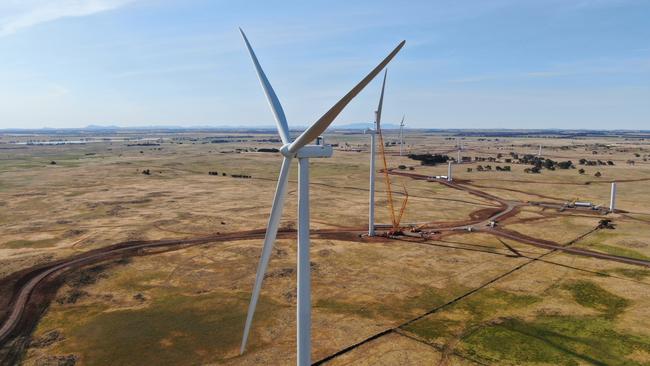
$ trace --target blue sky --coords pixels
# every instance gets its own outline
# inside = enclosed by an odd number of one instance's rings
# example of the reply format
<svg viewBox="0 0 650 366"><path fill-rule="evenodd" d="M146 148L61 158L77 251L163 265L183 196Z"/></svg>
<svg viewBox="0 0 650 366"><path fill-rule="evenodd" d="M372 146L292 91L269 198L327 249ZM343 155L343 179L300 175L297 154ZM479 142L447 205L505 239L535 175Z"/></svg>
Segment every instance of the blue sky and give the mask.
<svg viewBox="0 0 650 366"><path fill-rule="evenodd" d="M650 0L580 0L382 1L252 1L248 2L193 0L1 0L0 9L0 128L78 127L93 124L126 126L171 125L256 126L274 123L237 28L243 26L282 103L291 127L311 124L354 85L402 39L408 40L406 46L389 67L383 119L393 123L406 114L407 126L433 128L605 128L650 129ZM379 80L375 80L345 110L334 124L371 121L379 92Z"/></svg>

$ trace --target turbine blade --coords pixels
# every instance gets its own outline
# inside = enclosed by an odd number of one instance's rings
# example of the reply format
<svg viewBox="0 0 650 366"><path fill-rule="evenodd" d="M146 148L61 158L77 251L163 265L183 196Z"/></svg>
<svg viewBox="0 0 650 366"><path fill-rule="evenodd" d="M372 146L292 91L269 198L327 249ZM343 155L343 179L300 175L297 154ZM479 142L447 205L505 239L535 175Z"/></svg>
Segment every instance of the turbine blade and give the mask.
<svg viewBox="0 0 650 366"><path fill-rule="evenodd" d="M262 251L257 270L255 282L249 306L240 350L240 354L243 354L247 343L249 333L264 278L272 252L273 245L276 237L285 201L288 179L292 158L290 157L284 157L279 176L275 194L265 236Z"/></svg>
<svg viewBox="0 0 650 366"><path fill-rule="evenodd" d="M380 97L378 106L376 114L376 123L377 129L380 129L381 116L382 112L383 103L385 87L387 74L387 70L386 68L384 75Z"/></svg>
<svg viewBox="0 0 650 366"><path fill-rule="evenodd" d="M404 126L405 115L403 115L403 117L401 121L400 126Z"/></svg>
<svg viewBox="0 0 650 366"><path fill-rule="evenodd" d="M267 99L275 118L278 131L281 139L284 144L291 143L288 125L284 111L278 98L272 87L261 66L245 34L241 28L239 28L241 34L248 50L248 51L256 69L258 77L263 88Z"/></svg>
<svg viewBox="0 0 650 366"><path fill-rule="evenodd" d="M347 105L387 64L391 61L404 45L406 41L402 41L395 49L362 80L317 121L299 136L288 148L289 152L294 153L307 144L315 139L327 129L327 128Z"/></svg>

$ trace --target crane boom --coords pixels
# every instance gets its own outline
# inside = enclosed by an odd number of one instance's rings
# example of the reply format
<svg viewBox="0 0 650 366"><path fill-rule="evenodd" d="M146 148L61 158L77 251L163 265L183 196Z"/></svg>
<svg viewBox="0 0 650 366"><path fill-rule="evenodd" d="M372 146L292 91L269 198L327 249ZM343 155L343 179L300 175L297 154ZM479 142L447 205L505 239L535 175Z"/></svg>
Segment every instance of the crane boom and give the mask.
<svg viewBox="0 0 650 366"><path fill-rule="evenodd" d="M379 102L375 118L376 124L375 128L379 138L380 152L382 157L384 178L387 190L389 208L392 222L392 233L396 233L400 232L400 223L408 198L408 193L406 193L406 197L403 203L398 217L396 217L395 210L393 202L391 182L389 175L385 151L385 146L381 129L381 117L385 87L386 82L387 70L385 70Z"/></svg>
<svg viewBox="0 0 650 366"><path fill-rule="evenodd" d="M408 192L405 186L403 184L402 186L404 190L405 197L403 201L400 209L399 214L397 218L397 226L399 229L399 226L401 222L409 197Z"/></svg>

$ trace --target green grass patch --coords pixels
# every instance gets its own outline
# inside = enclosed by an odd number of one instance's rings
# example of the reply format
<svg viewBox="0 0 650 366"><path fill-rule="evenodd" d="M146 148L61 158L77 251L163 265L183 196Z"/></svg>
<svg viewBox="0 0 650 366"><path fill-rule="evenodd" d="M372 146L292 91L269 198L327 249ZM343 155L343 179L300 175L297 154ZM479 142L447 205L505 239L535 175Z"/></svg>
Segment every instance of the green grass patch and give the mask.
<svg viewBox="0 0 650 366"><path fill-rule="evenodd" d="M613 319L623 311L629 305L630 301L609 292L592 282L586 281L577 281L572 283L564 285L563 287L571 292L575 301L581 305L587 307L592 308L603 313L606 318Z"/></svg>
<svg viewBox="0 0 650 366"><path fill-rule="evenodd" d="M614 269L607 271L607 272L611 274L619 274L624 276L630 278L637 280L642 280L649 276L650 275L650 271L642 269L622 268L616 268L618 269Z"/></svg>
<svg viewBox="0 0 650 366"><path fill-rule="evenodd" d="M513 294L505 291L492 288L488 288L474 295L469 297L458 305L471 313L476 320L482 320L494 315L496 309L516 309L528 306L540 301L540 298L532 295Z"/></svg>
<svg viewBox="0 0 650 366"><path fill-rule="evenodd" d="M626 257L644 260L650 260L650 257L644 255L634 250L611 245L596 243L598 244L591 244L587 246L592 249L609 254Z"/></svg>
<svg viewBox="0 0 650 366"><path fill-rule="evenodd" d="M147 307L135 309L104 311L106 306L75 306L58 310L56 315L39 327L40 329L62 327L67 341L57 345L56 352L71 352L80 355L85 364L94 365L149 365L160 361L170 365L193 365L220 362L226 355L235 353L240 343L247 307L247 296L220 292L192 295L165 292L151 300ZM268 301L262 300L258 305L256 316L256 326L260 326L265 319L274 316L273 308ZM259 337L251 336L252 346Z"/></svg>
<svg viewBox="0 0 650 366"><path fill-rule="evenodd" d="M459 331L463 329L464 324L461 320L446 319L438 317L428 317L404 326L403 329L409 332L417 335L431 342L439 342L449 338Z"/></svg>
<svg viewBox="0 0 650 366"><path fill-rule="evenodd" d="M492 364L509 365L534 364L545 364L574 366L583 365L644 365L625 357L636 351L650 352L650 339L619 333L613 330L613 323L602 317L584 317L550 316L539 318L531 322L515 319L507 319L498 324L494 323L478 330L465 339L460 352Z"/></svg>
<svg viewBox="0 0 650 366"><path fill-rule="evenodd" d="M441 341L445 344L445 339L449 340L459 334L480 324L486 320L494 317L497 311L502 312L526 307L540 301L540 298L529 295L519 295L496 289L488 288L463 300L451 306L447 312L433 314L429 316L403 327L403 329L430 341ZM465 320L448 319L444 316L450 312L456 312L462 315Z"/></svg>

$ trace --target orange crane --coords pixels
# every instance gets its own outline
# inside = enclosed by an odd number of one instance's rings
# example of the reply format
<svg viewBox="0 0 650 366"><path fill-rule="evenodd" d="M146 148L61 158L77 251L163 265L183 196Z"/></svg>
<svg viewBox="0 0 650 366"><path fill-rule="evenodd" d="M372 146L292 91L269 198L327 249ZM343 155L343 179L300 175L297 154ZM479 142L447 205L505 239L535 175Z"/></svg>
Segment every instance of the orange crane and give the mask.
<svg viewBox="0 0 650 366"><path fill-rule="evenodd" d="M398 214L396 214L393 202L391 182L389 174L385 151L385 146L380 125L386 79L387 70L384 75L379 104L376 112L376 132L379 137L379 143L383 166L383 170L386 187L388 198L389 212L390 210L392 225L392 229L389 233L389 235L395 235L402 232L400 225L408 199L408 193L403 185L405 197Z"/></svg>
<svg viewBox="0 0 650 366"><path fill-rule="evenodd" d="M380 129L378 128L377 130L379 137L380 152L382 157L384 177L388 199L389 210L391 215L392 229L389 233L389 235L396 235L402 232L400 225L408 200L408 193L404 185L403 187L405 199L403 200L398 214L396 214L392 194L392 185L389 174L385 152L383 137Z"/></svg>

